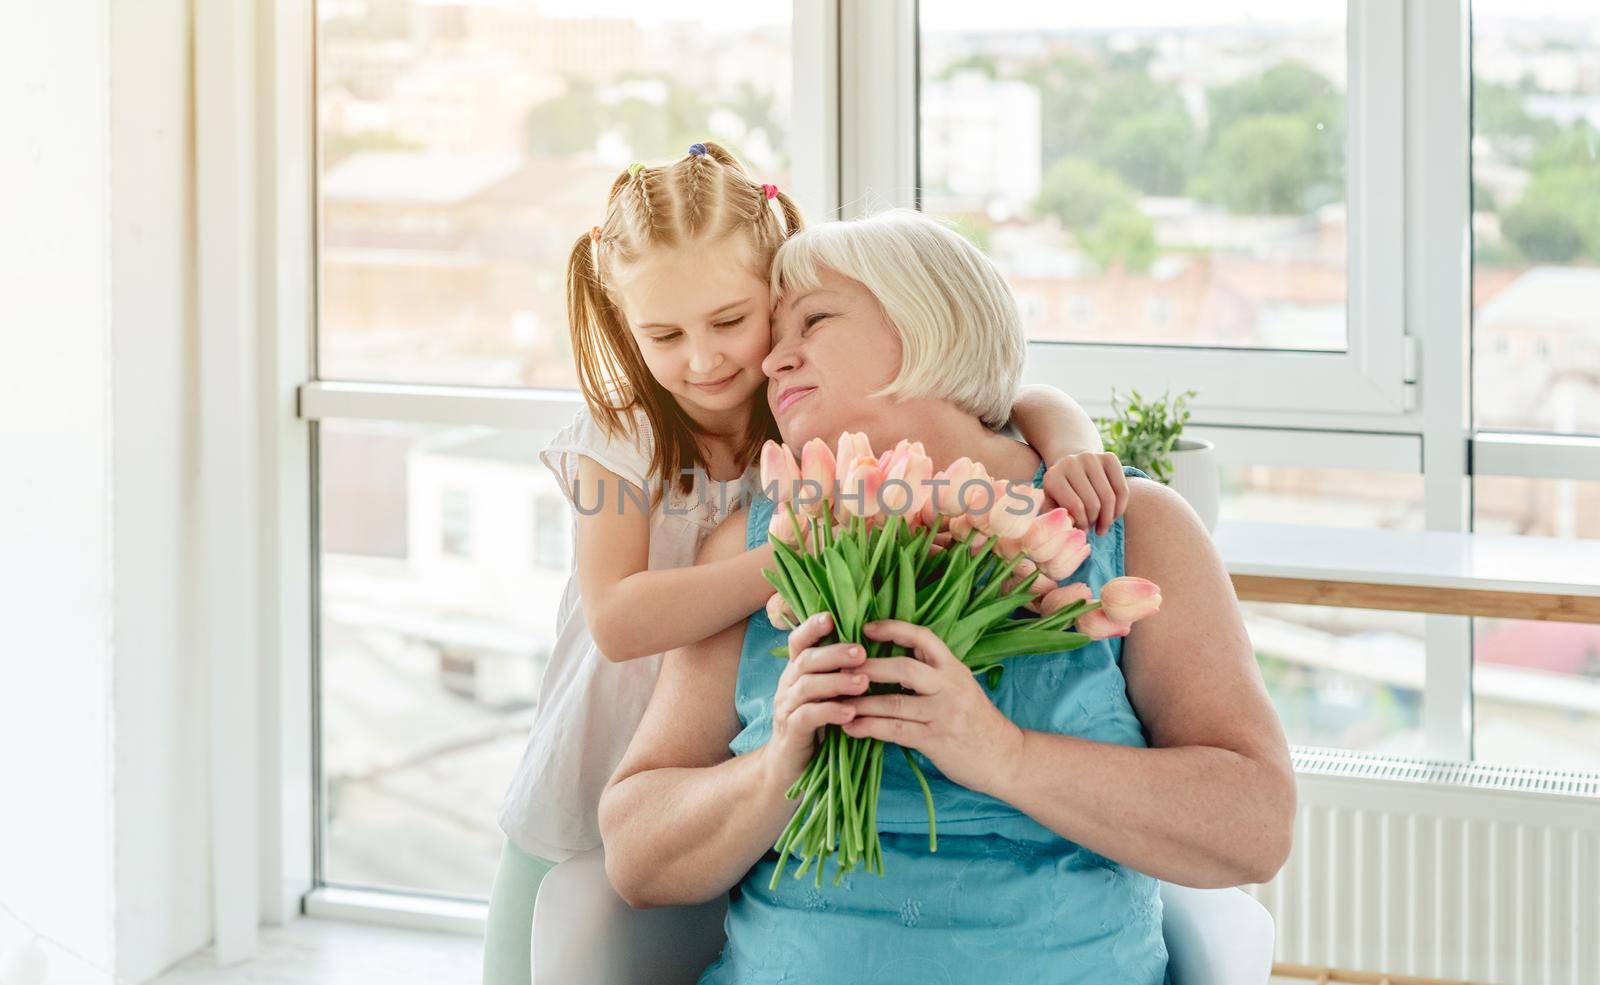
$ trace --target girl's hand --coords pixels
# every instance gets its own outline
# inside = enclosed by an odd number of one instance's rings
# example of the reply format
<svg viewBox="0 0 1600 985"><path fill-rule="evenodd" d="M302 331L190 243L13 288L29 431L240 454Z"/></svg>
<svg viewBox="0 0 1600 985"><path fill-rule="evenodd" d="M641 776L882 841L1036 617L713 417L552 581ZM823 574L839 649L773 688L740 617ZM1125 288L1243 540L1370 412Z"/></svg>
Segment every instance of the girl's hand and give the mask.
<svg viewBox="0 0 1600 985"><path fill-rule="evenodd" d="M1128 503L1128 485L1119 459L1110 452L1085 451L1062 458L1048 468L1043 481L1043 488L1048 500L1040 512L1045 512L1057 506L1067 508L1077 528L1087 531L1093 528L1097 534L1104 535L1125 511Z"/></svg>
<svg viewBox="0 0 1600 985"><path fill-rule="evenodd" d="M924 753L950 780L980 792L1003 772L996 765L1015 761L1023 744L1023 731L999 711L970 670L953 655L944 642L927 628L894 619L866 623L864 633L872 639L887 640L913 649L914 656L867 659L863 672L874 682L896 683L915 693L866 695L845 700L855 711L854 719L842 725L845 732L854 737L883 739Z"/></svg>
<svg viewBox="0 0 1600 985"><path fill-rule="evenodd" d="M819 647L815 644L834 630L830 613L820 613L801 623L788 637L789 661L779 680L773 702L772 735L764 750L770 782L780 791L786 790L803 774L815 750L817 731L828 724L845 724L857 714L846 702L837 699L861 694L868 688L868 679L860 668L867 658L860 644L836 643Z"/></svg>

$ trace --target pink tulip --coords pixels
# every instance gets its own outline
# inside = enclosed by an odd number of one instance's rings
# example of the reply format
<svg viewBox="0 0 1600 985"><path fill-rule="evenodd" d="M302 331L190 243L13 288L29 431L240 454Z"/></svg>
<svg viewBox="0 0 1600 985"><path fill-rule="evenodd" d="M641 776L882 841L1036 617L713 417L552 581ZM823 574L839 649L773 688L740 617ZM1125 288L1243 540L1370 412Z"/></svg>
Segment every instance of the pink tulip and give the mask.
<svg viewBox="0 0 1600 985"><path fill-rule="evenodd" d="M1162 600L1159 587L1153 582L1136 576L1121 576L1111 580L1104 585L1101 592L1101 601L1108 618L1118 623L1131 624L1159 611Z"/></svg>
<svg viewBox="0 0 1600 985"><path fill-rule="evenodd" d="M870 519L879 513L883 475L874 458L864 456L854 460L844 472L840 481L840 500L836 510L841 520L853 515Z"/></svg>
<svg viewBox="0 0 1600 985"><path fill-rule="evenodd" d="M1021 541L1012 538L1000 537L996 544L995 553L1008 561L1022 553Z"/></svg>
<svg viewBox="0 0 1600 985"><path fill-rule="evenodd" d="M1040 601L1039 608L1042 615L1050 615L1064 607L1093 599L1093 592L1085 582L1074 582L1067 585L1051 588ZM1040 581L1049 584L1054 584L1041 577Z"/></svg>
<svg viewBox="0 0 1600 985"><path fill-rule="evenodd" d="M862 457L871 457L876 459L872 452L867 436L863 433L842 432L838 440L836 459L838 470L841 474L846 464Z"/></svg>
<svg viewBox="0 0 1600 985"><path fill-rule="evenodd" d="M805 492L805 501L801 505L805 512L814 516L821 512L824 499L833 497L837 470L836 460L833 452L826 442L819 438L813 438L803 446L801 455L800 476Z"/></svg>
<svg viewBox="0 0 1600 985"><path fill-rule="evenodd" d="M812 523L805 513L798 514L800 527L797 527L788 507L781 503L774 511L769 524L769 536L799 550L809 545Z"/></svg>
<svg viewBox="0 0 1600 985"><path fill-rule="evenodd" d="M924 500L921 507L914 516L911 525L915 527L931 527L940 514L933 500L931 486L929 490L930 494L928 498Z"/></svg>
<svg viewBox="0 0 1600 985"><path fill-rule="evenodd" d="M986 534L980 531L976 531L971 534L969 545L970 553L975 556L981 552L985 544L989 541L990 537Z"/></svg>
<svg viewBox="0 0 1600 985"><path fill-rule="evenodd" d="M968 515L961 513L950 516L945 530L954 540L958 540L966 536L972 529L971 521Z"/></svg>
<svg viewBox="0 0 1600 985"><path fill-rule="evenodd" d="M1058 507L1035 518L1023 540L1023 546L1028 556L1041 563L1061 552L1068 531L1073 529L1071 514L1064 508Z"/></svg>
<svg viewBox="0 0 1600 985"><path fill-rule="evenodd" d="M796 484L799 478L799 468L791 452L784 445L768 440L762 447L760 466L760 483L764 493L770 492L778 504L786 503L793 497Z"/></svg>
<svg viewBox="0 0 1600 985"><path fill-rule="evenodd" d="M940 482L933 494L933 507L945 516L954 516L963 511L956 499L962 483L973 475L973 461L963 455L942 469L934 478Z"/></svg>
<svg viewBox="0 0 1600 985"><path fill-rule="evenodd" d="M1064 536L1061 549L1053 556L1046 560L1038 562L1042 571L1053 580L1058 581L1070 576L1089 557L1091 550L1085 532L1074 528L1069 530Z"/></svg>
<svg viewBox="0 0 1600 985"><path fill-rule="evenodd" d="M784 631L793 630L798 624L798 619L792 609L784 600L781 594L775 592L769 598L766 604L766 612L769 620L775 628Z"/></svg>
<svg viewBox="0 0 1600 985"><path fill-rule="evenodd" d="M999 536L1018 541L1027 534L1043 502L1043 490L1020 484L1000 482L996 484L998 494L994 506L989 514L989 527Z"/></svg>
<svg viewBox="0 0 1600 985"><path fill-rule="evenodd" d="M932 460L919 451L920 444L902 441L892 453L884 473L884 509L889 513L908 517L920 513L931 492L928 482L932 473Z"/></svg>
<svg viewBox="0 0 1600 985"><path fill-rule="evenodd" d="M1101 609L1095 609L1081 615L1076 621L1076 630L1095 640L1127 636L1131 629L1131 625L1114 621Z"/></svg>

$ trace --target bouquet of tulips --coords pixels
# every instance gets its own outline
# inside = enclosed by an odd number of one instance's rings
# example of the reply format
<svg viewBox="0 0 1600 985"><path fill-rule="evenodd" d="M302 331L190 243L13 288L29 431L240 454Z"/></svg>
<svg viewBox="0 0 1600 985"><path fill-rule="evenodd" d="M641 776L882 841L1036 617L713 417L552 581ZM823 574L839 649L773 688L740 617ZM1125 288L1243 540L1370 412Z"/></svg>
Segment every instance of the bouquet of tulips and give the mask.
<svg viewBox="0 0 1600 985"><path fill-rule="evenodd" d="M991 689L999 684L1005 659L1019 654L1071 650L1098 639L1127 635L1133 622L1160 608L1159 588L1145 578L1121 577L1106 583L1098 600L1083 582L1058 587L1090 554L1086 532L1073 526L1067 509L1057 508L1041 514L1042 490L997 480L965 456L935 475L920 442L904 442L876 457L863 433L843 433L835 451L819 438L805 444L798 462L788 447L769 441L762 450L762 490L777 503L768 529L776 564L763 572L776 590L766 610L774 626L787 631L815 613L829 611L838 641L860 643L870 658L904 655L903 647L862 637L865 623L890 618L926 626ZM801 803L775 847L780 857L770 884L774 890L791 854L801 859L796 878L813 868L818 886L826 858L836 861L835 884L856 867L884 874L875 816L885 753L883 741L853 737L829 725L806 771L786 793ZM936 816L931 789L909 750L901 749L927 801L930 853L937 850ZM772 652L787 658L787 647Z"/></svg>

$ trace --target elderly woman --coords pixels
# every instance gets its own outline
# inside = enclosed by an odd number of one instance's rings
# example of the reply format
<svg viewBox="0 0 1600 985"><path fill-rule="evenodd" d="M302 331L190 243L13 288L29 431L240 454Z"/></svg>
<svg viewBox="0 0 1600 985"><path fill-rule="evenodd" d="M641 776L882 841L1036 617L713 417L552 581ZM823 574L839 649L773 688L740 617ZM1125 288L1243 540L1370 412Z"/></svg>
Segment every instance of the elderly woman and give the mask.
<svg viewBox="0 0 1600 985"><path fill-rule="evenodd" d="M826 615L787 634L787 663L768 652L785 641L763 613L667 657L644 720L600 803L610 880L632 906L702 902L732 890L725 950L701 983L1161 983L1166 963L1156 879L1205 888L1267 881L1287 857L1295 793L1285 739L1265 693L1226 572L1196 515L1179 496L1132 469L1127 510L1104 536L1089 532L1092 555L1067 581L1086 581L1094 591L1123 573L1149 578L1163 588L1164 608L1130 630L1068 653L1015 656L992 694L925 628L894 622L867 625L867 634L913 647L915 657L866 659L858 646L830 643ZM789 446L859 430L879 449L906 438L922 442L937 469L967 455L999 479L1040 484L1043 464L1032 449L993 430L1008 417L1026 349L1013 299L993 263L959 236L917 213L894 212L810 229L782 246L773 264L773 348L764 365L776 419ZM804 770L822 727L905 745L923 756L939 813L939 851L930 855L920 787L899 756L886 759L879 808L885 875L853 874L837 887L785 879L769 892L776 840L797 806L783 794ZM773 503L759 499L707 538L703 559L716 560L764 542ZM910 694L867 695L873 681L900 683Z"/></svg>

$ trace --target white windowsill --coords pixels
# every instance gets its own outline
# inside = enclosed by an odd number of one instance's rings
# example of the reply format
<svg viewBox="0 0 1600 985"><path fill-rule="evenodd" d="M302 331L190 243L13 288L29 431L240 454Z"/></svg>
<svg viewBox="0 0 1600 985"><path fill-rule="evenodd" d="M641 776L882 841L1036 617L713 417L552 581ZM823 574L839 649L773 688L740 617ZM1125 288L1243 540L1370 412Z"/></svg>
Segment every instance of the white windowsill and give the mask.
<svg viewBox="0 0 1600 985"><path fill-rule="evenodd" d="M1585 540L1470 533L1360 529L1235 521L1221 521L1213 538L1230 574L1344 582L1361 582L1412 587L1455 588L1553 595L1600 596L1600 542Z"/></svg>

